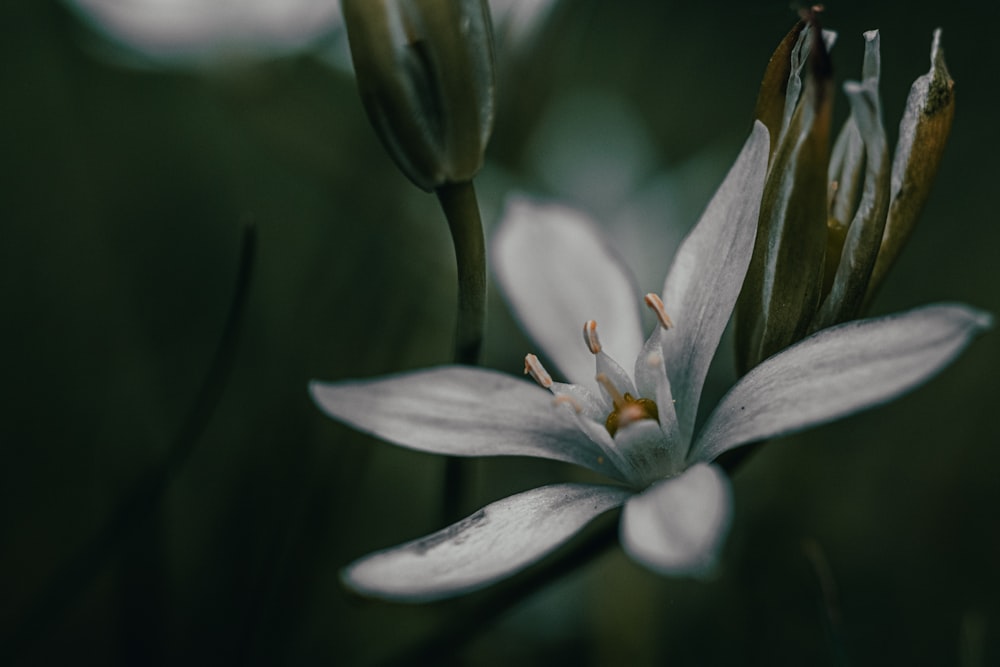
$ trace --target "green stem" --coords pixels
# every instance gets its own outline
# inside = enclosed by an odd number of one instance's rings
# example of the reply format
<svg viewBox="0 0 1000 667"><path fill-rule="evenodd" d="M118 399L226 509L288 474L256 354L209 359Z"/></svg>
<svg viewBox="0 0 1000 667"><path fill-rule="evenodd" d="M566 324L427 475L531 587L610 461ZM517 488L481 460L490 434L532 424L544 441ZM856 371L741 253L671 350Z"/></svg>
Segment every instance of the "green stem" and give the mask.
<svg viewBox="0 0 1000 667"><path fill-rule="evenodd" d="M475 191L472 181L443 185L435 191L448 222L454 244L458 276L458 300L454 347L454 361L461 364L474 365L478 364L482 347L485 318L486 294L486 267L484 235Z"/></svg>
<svg viewBox="0 0 1000 667"><path fill-rule="evenodd" d="M486 298L486 266L484 234L473 182L445 184L437 189L436 193L449 225L454 245L457 267L458 295L454 342L454 362L473 366L479 364L484 335ZM465 492L465 482L468 475L468 463L462 459L449 457L445 462L442 513L444 520L449 523L461 517L461 505Z"/></svg>

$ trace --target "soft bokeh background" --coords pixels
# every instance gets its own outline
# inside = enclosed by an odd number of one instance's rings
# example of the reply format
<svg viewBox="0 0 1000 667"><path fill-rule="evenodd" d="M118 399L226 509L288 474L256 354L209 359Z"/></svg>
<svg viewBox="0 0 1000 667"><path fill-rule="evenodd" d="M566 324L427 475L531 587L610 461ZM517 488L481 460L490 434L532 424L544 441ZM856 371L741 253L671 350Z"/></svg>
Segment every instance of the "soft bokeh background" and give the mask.
<svg viewBox="0 0 1000 667"><path fill-rule="evenodd" d="M0 368L0 659L22 664L367 664L393 655L491 600L488 593L434 606L395 606L355 600L338 585L338 569L355 557L438 529L442 460L374 442L328 420L308 401L306 381L367 376L448 361L454 298L452 250L436 202L399 176L368 127L349 74L336 67L336 35L319 39L318 51L282 50L257 59L236 52L205 67L165 66L109 45L68 5L42 0L0 8L2 202ZM1000 429L996 426L1000 341L996 331L983 338L934 381L895 403L766 447L735 475L737 515L718 578L703 583L659 578L629 561L616 548L456 643L456 665L920 664L977 666L1000 663ZM499 119L479 187L487 226L497 220L503 196L514 188L573 201L606 226L648 290L658 290L673 249L724 173L749 128L757 84L768 57L795 17L785 2L749 2L726 9L715 3L572 0L562 3L522 51L502 50ZM833 55L840 80L860 74L863 29L882 28L884 120L893 138L911 80L927 70L931 29L940 26L959 101L951 143L921 224L874 308L880 314L936 300L960 300L1000 314L996 194L998 142L994 5L954 2L830 3L825 22L841 34ZM104 541L92 563L78 561L122 503L162 470L214 355L233 293L242 226L256 222L258 251L234 366L209 424L158 495ZM560 464L511 459L475 462L466 509L545 482L571 479L575 472ZM492 293L486 363L517 373L529 344ZM718 395L733 379L723 360L709 390ZM53 583L69 567L88 574Z"/></svg>

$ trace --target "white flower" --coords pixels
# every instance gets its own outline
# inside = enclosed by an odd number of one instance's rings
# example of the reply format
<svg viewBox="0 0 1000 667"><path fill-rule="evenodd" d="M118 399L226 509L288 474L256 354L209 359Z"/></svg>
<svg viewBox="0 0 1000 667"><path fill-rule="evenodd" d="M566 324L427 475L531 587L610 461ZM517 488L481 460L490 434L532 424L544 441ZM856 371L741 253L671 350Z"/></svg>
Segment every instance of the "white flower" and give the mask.
<svg viewBox="0 0 1000 667"><path fill-rule="evenodd" d="M308 48L320 38L343 25L337 0L177 0L66 0L99 30L118 44L159 64L192 65L228 59L279 55Z"/></svg>
<svg viewBox="0 0 1000 667"><path fill-rule="evenodd" d="M100 32L130 52L148 60L147 64L190 66L274 56L321 47L330 63L341 70L352 71L339 0L65 0ZM490 4L498 37L510 50L529 45L552 11L556 0L492 0Z"/></svg>
<svg viewBox="0 0 1000 667"><path fill-rule="evenodd" d="M923 382L953 359L991 321L988 315L960 305L933 305L890 317L853 322L822 331L762 363L732 387L696 433L695 418L706 373L739 292L751 256L769 143L767 131L759 122L703 216L678 251L661 296L647 295L645 302L657 313L658 326L644 343L634 283L595 230L570 209L520 200L510 204L494 240L495 269L501 286L532 338L572 384L555 383L535 356L527 355L526 369L547 391L510 375L479 368L448 366L375 379L310 385L314 400L330 416L391 442L417 450L459 456L526 455L571 462L605 474L619 485L557 484L534 489L492 503L475 514L435 534L361 558L343 570L343 581L362 594L404 601L428 601L470 592L513 574L552 551L602 512L624 505L620 531L622 546L635 560L660 573L698 575L714 567L730 523L732 496L726 474L711 462L723 452L743 444L790 433L884 402ZM613 360L636 360L632 375ZM600 322L602 340L597 340L595 320ZM578 326L585 320L583 341Z"/></svg>

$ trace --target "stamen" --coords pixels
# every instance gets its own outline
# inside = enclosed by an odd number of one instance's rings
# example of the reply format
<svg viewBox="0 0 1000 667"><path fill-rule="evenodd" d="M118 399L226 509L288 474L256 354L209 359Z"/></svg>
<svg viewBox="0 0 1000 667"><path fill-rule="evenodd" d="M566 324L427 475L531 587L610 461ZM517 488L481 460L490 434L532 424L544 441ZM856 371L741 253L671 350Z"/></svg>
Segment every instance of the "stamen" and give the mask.
<svg viewBox="0 0 1000 667"><path fill-rule="evenodd" d="M673 324L670 318L667 314L661 298L656 293L648 293L644 300L646 304L656 315L662 327L666 329L672 328Z"/></svg>
<svg viewBox="0 0 1000 667"><path fill-rule="evenodd" d="M626 398L612 382L605 373L598 373L595 379L605 390L611 398L616 411L626 404Z"/></svg>
<svg viewBox="0 0 1000 667"><path fill-rule="evenodd" d="M541 387L548 389L552 386L553 382L551 377L539 360L535 354L528 354L525 358L524 374L529 374Z"/></svg>
<svg viewBox="0 0 1000 667"><path fill-rule="evenodd" d="M578 414L583 413L583 406L577 399L569 395L561 394L556 396L553 402L556 405L568 405Z"/></svg>
<svg viewBox="0 0 1000 667"><path fill-rule="evenodd" d="M593 320L588 320L584 326L584 339L591 353L598 356L602 349L597 333L597 323Z"/></svg>

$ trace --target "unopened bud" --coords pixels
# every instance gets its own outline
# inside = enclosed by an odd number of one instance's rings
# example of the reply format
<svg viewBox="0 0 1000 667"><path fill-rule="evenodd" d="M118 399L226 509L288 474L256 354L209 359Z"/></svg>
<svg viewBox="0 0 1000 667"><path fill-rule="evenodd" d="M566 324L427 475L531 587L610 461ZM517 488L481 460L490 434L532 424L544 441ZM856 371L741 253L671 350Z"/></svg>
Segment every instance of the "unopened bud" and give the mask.
<svg viewBox="0 0 1000 667"><path fill-rule="evenodd" d="M896 149L891 170L891 196L888 215L879 252L869 286L867 300L871 299L914 228L920 212L927 199L949 136L955 110L954 83L947 69L940 43L941 29L936 29L932 39L930 71L916 80L911 88L899 129L899 142Z"/></svg>
<svg viewBox="0 0 1000 667"><path fill-rule="evenodd" d="M486 0L341 0L359 90L370 121L396 164L417 186L429 192L445 184L467 182L478 172L492 127L494 110L494 51L489 8Z"/></svg>
<svg viewBox="0 0 1000 667"><path fill-rule="evenodd" d="M777 109L782 108L779 138L772 155L762 198L754 252L737 307L737 358L740 369L744 372L805 335L820 298L823 261L826 243L826 188L832 97L832 74L827 50L835 35L821 31L812 15L808 25L793 30L778 48L766 75L762 96L781 94L781 88L773 83L777 75L788 73L783 101L765 99L758 102L758 110L767 109L768 123L777 124ZM789 67L779 67L774 60L788 53L791 61ZM789 50L789 42L794 36L795 45Z"/></svg>
<svg viewBox="0 0 1000 667"><path fill-rule="evenodd" d="M865 32L866 49L861 81L844 85L852 110L830 153L828 146L832 78L826 49L833 43L826 32L820 41L814 10L784 38L770 61L761 86L756 112L772 131L772 154L763 195L755 251L737 307L737 362L742 373L810 333L860 316L912 229L929 192L950 129L954 111L953 83L946 69L936 30L931 55L931 70L913 84L900 128L900 139L891 167L878 87L880 65L879 32ZM808 59L810 65L804 85L799 75Z"/></svg>

